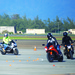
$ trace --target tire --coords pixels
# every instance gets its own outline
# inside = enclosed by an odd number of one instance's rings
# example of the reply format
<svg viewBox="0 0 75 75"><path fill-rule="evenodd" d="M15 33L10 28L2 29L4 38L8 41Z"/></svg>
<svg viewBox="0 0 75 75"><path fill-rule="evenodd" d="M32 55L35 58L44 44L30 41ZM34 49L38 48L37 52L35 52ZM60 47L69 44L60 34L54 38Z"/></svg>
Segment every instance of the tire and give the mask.
<svg viewBox="0 0 75 75"><path fill-rule="evenodd" d="M1 54L4 55L6 54L6 50L5 53L2 48Z"/></svg>
<svg viewBox="0 0 75 75"><path fill-rule="evenodd" d="M71 51L69 52L71 53L67 54L67 59L73 59L73 55Z"/></svg>
<svg viewBox="0 0 75 75"><path fill-rule="evenodd" d="M13 49L14 55L18 55L18 52L19 54L17 47L14 51Z"/></svg>
<svg viewBox="0 0 75 75"><path fill-rule="evenodd" d="M73 55L71 51L70 52L70 58L73 59Z"/></svg>
<svg viewBox="0 0 75 75"><path fill-rule="evenodd" d="M54 59L52 54L51 56L50 53L47 53L47 58L49 62L53 62Z"/></svg>
<svg viewBox="0 0 75 75"><path fill-rule="evenodd" d="M70 59L70 54L67 54L67 59Z"/></svg>

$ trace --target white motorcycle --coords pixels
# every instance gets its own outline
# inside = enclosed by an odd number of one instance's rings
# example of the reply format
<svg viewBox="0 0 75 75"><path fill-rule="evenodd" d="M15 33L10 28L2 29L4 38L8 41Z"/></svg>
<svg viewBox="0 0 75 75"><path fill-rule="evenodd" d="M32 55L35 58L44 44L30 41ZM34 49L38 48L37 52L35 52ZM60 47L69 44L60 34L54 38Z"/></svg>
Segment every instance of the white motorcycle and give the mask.
<svg viewBox="0 0 75 75"><path fill-rule="evenodd" d="M73 59L73 53L74 55L73 46L72 45L74 44L68 44L70 45L65 45L64 51L64 55L68 56L67 57L67 59Z"/></svg>
<svg viewBox="0 0 75 75"><path fill-rule="evenodd" d="M5 55L7 53L14 53L14 55L18 55L19 52L17 48L17 44L12 40L6 49L5 51L4 48L4 44L2 43L0 43L0 50L2 55Z"/></svg>

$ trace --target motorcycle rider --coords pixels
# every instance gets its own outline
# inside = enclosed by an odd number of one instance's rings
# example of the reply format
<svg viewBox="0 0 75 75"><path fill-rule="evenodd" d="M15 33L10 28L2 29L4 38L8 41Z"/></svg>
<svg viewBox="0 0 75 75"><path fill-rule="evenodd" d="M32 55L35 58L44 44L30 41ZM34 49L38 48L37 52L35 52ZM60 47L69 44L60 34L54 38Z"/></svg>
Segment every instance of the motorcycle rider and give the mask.
<svg viewBox="0 0 75 75"><path fill-rule="evenodd" d="M47 48L49 48L51 44L52 45L55 47L59 54L60 56L62 54L60 50L60 48L58 48L58 44L59 45L55 37L52 37L54 36L50 33L48 33L47 36L48 40L47 41Z"/></svg>
<svg viewBox="0 0 75 75"><path fill-rule="evenodd" d="M6 50L6 48L7 48L9 43L11 40L8 36L7 32L6 34L5 32L3 39L4 50Z"/></svg>
<svg viewBox="0 0 75 75"><path fill-rule="evenodd" d="M64 32L63 35L64 37L62 39L62 44L64 45L68 45L72 43L73 43L73 42L70 36L69 37L67 32ZM67 47L65 47L65 53L63 54L66 54ZM71 46L73 51L74 54L74 50L73 46Z"/></svg>

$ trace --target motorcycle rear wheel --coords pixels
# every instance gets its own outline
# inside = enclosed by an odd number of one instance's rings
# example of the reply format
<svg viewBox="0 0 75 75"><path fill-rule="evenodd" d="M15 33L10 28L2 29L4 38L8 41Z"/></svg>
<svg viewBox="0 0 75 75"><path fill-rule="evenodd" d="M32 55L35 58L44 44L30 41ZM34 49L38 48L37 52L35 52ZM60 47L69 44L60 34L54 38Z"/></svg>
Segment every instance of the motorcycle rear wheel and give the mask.
<svg viewBox="0 0 75 75"><path fill-rule="evenodd" d="M4 55L6 54L6 50L5 52L1 51L1 54Z"/></svg>

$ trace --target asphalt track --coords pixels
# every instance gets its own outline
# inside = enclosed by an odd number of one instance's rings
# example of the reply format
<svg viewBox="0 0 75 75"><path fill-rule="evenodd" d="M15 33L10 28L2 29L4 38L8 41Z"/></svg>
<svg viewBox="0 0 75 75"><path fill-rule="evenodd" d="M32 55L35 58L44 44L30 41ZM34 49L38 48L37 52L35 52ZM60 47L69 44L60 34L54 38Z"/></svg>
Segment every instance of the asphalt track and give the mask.
<svg viewBox="0 0 75 75"><path fill-rule="evenodd" d="M65 55L63 61L64 62L59 62L56 60L53 62L51 62L49 63L46 57L46 53L44 49L44 46L41 45L44 43L46 44L46 41L36 40L37 41L33 40L17 40L16 42L18 46L19 51L19 55L15 55L11 54L1 55L0 53L0 75L75 75L75 55L74 53L74 58L73 60L65 58L67 57ZM34 47L36 46L36 51L34 51ZM61 51L63 52L62 48L61 46ZM60 43L61 43L61 41L57 41ZM1 43L1 39L0 41Z"/></svg>

